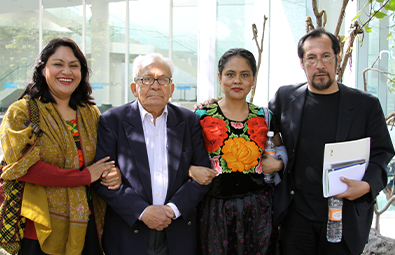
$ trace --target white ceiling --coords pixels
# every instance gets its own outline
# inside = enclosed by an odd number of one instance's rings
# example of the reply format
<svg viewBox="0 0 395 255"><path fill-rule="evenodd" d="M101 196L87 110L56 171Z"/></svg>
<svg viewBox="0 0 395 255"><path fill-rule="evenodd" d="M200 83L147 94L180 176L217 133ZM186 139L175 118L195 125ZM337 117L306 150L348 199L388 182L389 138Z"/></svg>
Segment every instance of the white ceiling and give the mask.
<svg viewBox="0 0 395 255"><path fill-rule="evenodd" d="M39 7L39 0L0 0L0 14L5 13L25 12L30 11L38 11ZM44 8L55 8L62 7L75 6L82 5L82 0L42 0ZM86 4L90 4L94 1L101 2L119 2L124 0L86 0Z"/></svg>

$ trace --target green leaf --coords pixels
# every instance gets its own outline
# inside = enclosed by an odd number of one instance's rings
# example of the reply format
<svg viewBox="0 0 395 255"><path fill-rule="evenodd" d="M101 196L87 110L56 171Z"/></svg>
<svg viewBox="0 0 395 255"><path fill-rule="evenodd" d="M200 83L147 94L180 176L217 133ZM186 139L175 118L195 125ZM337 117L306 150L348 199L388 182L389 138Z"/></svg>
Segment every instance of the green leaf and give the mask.
<svg viewBox="0 0 395 255"><path fill-rule="evenodd" d="M378 19L384 19L387 15L388 14L379 11L376 13L372 13L370 14Z"/></svg>
<svg viewBox="0 0 395 255"><path fill-rule="evenodd" d="M246 141L250 141L251 140L247 135L243 134L239 135L240 138L244 138Z"/></svg>
<svg viewBox="0 0 395 255"><path fill-rule="evenodd" d="M395 0L391 0L389 3L384 6L384 8L388 11L395 11Z"/></svg>
<svg viewBox="0 0 395 255"><path fill-rule="evenodd" d="M367 24L364 28L367 33L370 33L372 31L372 27L368 27Z"/></svg>
<svg viewBox="0 0 395 255"><path fill-rule="evenodd" d="M392 32L390 32L387 36L387 40L389 40L392 36Z"/></svg>
<svg viewBox="0 0 395 255"><path fill-rule="evenodd" d="M346 40L350 37L348 36L344 38L342 42L348 41Z"/></svg>
<svg viewBox="0 0 395 255"><path fill-rule="evenodd" d="M229 139L235 138L239 138L237 137L239 136L233 133L229 136Z"/></svg>
<svg viewBox="0 0 395 255"><path fill-rule="evenodd" d="M375 0L376 2L383 3L385 1L383 0Z"/></svg>
<svg viewBox="0 0 395 255"><path fill-rule="evenodd" d="M228 168L227 163L221 156L220 160L220 164L222 168L222 172L225 173L232 173L232 170Z"/></svg>
<svg viewBox="0 0 395 255"><path fill-rule="evenodd" d="M244 123L243 133L246 133L248 129L247 122Z"/></svg>
<svg viewBox="0 0 395 255"><path fill-rule="evenodd" d="M221 149L221 147L220 147L216 150L218 151L213 151L212 154L215 155L220 155Z"/></svg>
<svg viewBox="0 0 395 255"><path fill-rule="evenodd" d="M224 118L221 114L217 113L216 113L212 115L212 118L224 119ZM211 114L213 113L211 112L210 112Z"/></svg>
<svg viewBox="0 0 395 255"><path fill-rule="evenodd" d="M216 108L212 109L207 110L207 114L209 115L213 115L217 110Z"/></svg>
<svg viewBox="0 0 395 255"><path fill-rule="evenodd" d="M361 44L363 43L363 42L359 34L357 34L358 39Z"/></svg>
<svg viewBox="0 0 395 255"><path fill-rule="evenodd" d="M364 6L362 9L363 9L370 5L373 1L374 0L369 0Z"/></svg>
<svg viewBox="0 0 395 255"><path fill-rule="evenodd" d="M353 21L359 18L359 16L363 13L361 11L350 21Z"/></svg>

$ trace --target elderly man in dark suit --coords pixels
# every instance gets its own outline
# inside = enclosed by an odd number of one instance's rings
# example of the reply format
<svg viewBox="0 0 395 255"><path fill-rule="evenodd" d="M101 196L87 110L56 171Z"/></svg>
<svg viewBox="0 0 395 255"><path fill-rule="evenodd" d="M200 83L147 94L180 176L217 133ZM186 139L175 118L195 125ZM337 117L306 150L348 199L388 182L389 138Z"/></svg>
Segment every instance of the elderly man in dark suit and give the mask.
<svg viewBox="0 0 395 255"><path fill-rule="evenodd" d="M288 165L283 174L281 183L276 187L274 205L274 223L281 223L281 245L283 254L301 255L346 254L361 254L367 241L372 221L375 198L386 185L386 166L394 154L393 146L388 132L379 100L375 97L365 92L345 86L335 80L338 55L340 48L339 43L335 36L322 29L316 29L307 34L299 40L298 51L301 66L307 76L307 83L280 87L270 102L269 107L280 122L280 130L288 155ZM328 143L354 140L367 137L371 137L370 157L368 167L362 181L343 179L342 181L348 185L348 190L336 197L343 198L343 223L342 240L338 243L331 243L326 240L326 232L328 213L328 201L323 197L322 186L322 173L324 145Z"/></svg>
<svg viewBox="0 0 395 255"><path fill-rule="evenodd" d="M205 149L198 116L190 111L167 103L175 88L171 78L174 70L174 66L170 59L165 58L159 54L155 53L137 57L133 64L134 81L131 85L132 92L138 100L107 111L100 117L96 158L100 159L105 155L114 160L122 173L122 184L118 190L109 190L98 182L93 185L94 189L108 205L105 220L104 233L102 243L106 255L120 255L124 254L145 255L176 255L195 254L196 244L196 212L195 207L210 187L200 185L189 177L189 168L191 164L210 167L208 155Z"/></svg>

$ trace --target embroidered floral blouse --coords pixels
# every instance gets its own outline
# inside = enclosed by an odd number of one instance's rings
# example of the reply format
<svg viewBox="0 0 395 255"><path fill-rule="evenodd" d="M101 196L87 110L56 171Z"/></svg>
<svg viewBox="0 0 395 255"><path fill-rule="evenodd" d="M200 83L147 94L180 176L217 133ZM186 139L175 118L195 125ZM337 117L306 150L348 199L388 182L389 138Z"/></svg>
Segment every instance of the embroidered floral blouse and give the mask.
<svg viewBox="0 0 395 255"><path fill-rule="evenodd" d="M233 121L225 117L217 102L209 107L195 112L199 117L206 148L209 155L212 168L218 172L218 176L213 181L213 187L207 195L217 197L232 197L243 196L254 191L263 189L265 183L263 179L261 161L261 154L265 151L266 135L269 129L266 120L270 121L270 128L276 133L278 132L273 120L271 112L264 108L249 104L249 116L243 121Z"/></svg>

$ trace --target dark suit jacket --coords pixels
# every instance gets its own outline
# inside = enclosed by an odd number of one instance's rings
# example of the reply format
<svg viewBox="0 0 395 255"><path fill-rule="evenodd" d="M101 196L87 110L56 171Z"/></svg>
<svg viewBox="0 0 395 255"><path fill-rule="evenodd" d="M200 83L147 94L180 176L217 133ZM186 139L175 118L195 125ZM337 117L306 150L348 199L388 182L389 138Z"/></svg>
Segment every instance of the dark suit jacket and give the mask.
<svg viewBox="0 0 395 255"><path fill-rule="evenodd" d="M105 221L103 240L103 248L107 255L137 254L146 255L148 227L138 218L147 206L152 205L152 194L149 164L141 119L137 101L107 111L101 115L99 123L96 161L108 155L122 171L122 184L118 190L109 190L96 181L92 186L95 191L108 204ZM190 164L210 167L208 155L204 145L198 116L186 109L175 106L169 103L168 108L167 126L168 172L169 177L167 195L165 203L171 202L175 204L181 213L180 217L172 222L165 230L167 235L169 250L171 255L195 254L196 246L196 211L195 207L210 187L200 185L188 176Z"/></svg>
<svg viewBox="0 0 395 255"><path fill-rule="evenodd" d="M371 192L353 201L343 199L343 237L352 253L361 254L367 241L372 221L375 198L386 185L386 166L395 153L387 128L381 106L378 99L370 94L356 89L350 88L339 83L340 96L338 121L337 128L336 140L340 142L354 140L367 137L371 137L370 161L363 180L370 184ZM292 171L295 161L296 150L307 89L307 83L280 87L273 98L269 103L269 107L280 122L280 130L288 155L288 164L283 174L281 183L276 186L274 205L274 220L275 224L281 223L285 217L286 212L292 201L295 190L295 185Z"/></svg>

